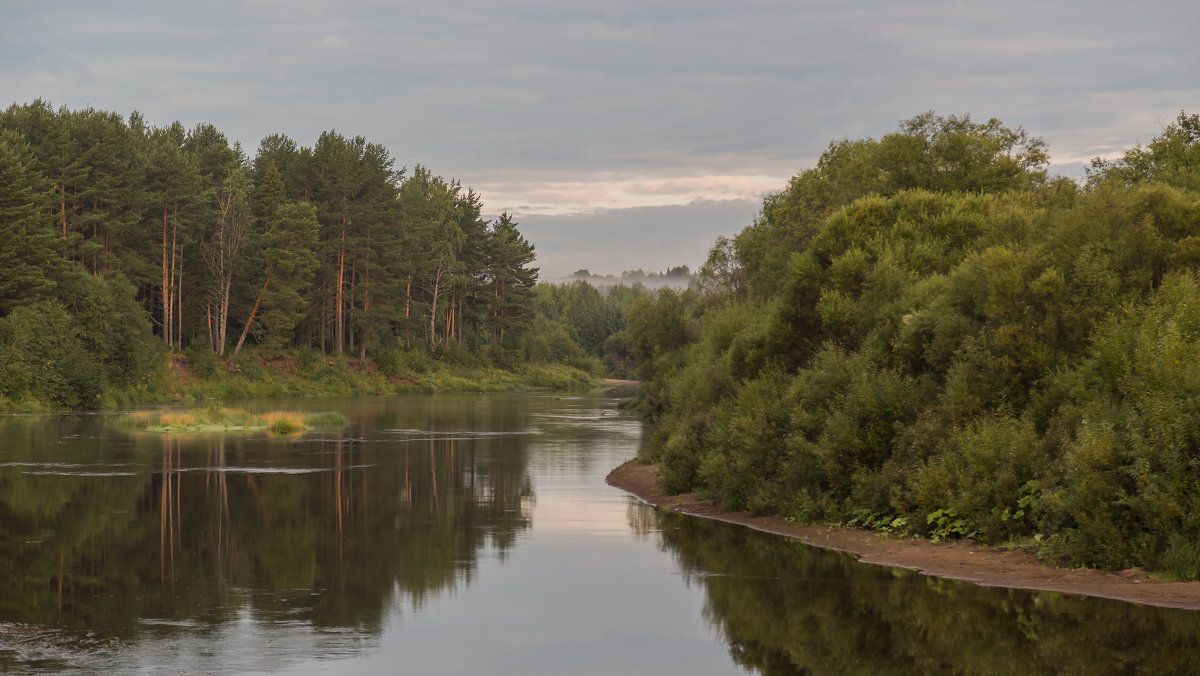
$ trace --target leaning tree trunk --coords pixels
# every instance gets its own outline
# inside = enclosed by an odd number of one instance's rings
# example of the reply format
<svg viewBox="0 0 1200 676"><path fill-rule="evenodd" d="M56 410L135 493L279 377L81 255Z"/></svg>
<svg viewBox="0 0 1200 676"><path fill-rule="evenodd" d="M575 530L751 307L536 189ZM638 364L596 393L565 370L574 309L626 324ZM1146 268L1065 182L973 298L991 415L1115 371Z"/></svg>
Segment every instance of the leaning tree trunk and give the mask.
<svg viewBox="0 0 1200 676"><path fill-rule="evenodd" d="M257 311L263 296L269 285L270 277L268 276L263 287L258 294L249 317L228 363L231 370L235 367L238 357L246 339L251 326L256 317Z"/></svg>

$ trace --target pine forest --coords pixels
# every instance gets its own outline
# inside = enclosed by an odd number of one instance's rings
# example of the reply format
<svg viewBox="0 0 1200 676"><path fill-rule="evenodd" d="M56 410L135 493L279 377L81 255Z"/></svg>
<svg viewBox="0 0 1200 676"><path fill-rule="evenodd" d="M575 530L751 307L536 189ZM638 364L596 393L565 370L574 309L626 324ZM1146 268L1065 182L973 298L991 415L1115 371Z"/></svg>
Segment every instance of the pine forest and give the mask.
<svg viewBox="0 0 1200 676"><path fill-rule="evenodd" d="M400 169L386 148L362 138L327 131L307 147L282 134L267 135L252 156L210 124L151 126L136 112L126 117L106 111L55 109L42 100L9 108L0 115L0 336L5 355L0 367L0 397L70 408L92 408L113 392L153 389L153 374L169 353L201 370L220 364L238 369L240 353L249 345L307 355L337 355L382 366L462 354L487 356L488 362L509 363L527 356L522 341L532 318L534 249L508 214L485 220L479 194L420 166Z"/></svg>

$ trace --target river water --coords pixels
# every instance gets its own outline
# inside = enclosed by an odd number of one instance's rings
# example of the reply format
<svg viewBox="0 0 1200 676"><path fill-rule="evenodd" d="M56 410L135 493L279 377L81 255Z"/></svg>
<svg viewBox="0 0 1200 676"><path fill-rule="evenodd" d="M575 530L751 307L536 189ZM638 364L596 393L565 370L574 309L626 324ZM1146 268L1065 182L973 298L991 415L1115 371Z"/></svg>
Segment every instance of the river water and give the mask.
<svg viewBox="0 0 1200 676"><path fill-rule="evenodd" d="M1057 594L986 588L858 563L848 556L731 525L660 513L603 483L607 471L636 454L642 425L607 396L466 395L341 401L255 402L247 408L342 411L353 423L345 430L286 439L257 434L161 436L116 426L110 416L11 417L0 420L0 671L15 673L661 674L816 673L1195 673L1200 671L1200 613Z"/></svg>

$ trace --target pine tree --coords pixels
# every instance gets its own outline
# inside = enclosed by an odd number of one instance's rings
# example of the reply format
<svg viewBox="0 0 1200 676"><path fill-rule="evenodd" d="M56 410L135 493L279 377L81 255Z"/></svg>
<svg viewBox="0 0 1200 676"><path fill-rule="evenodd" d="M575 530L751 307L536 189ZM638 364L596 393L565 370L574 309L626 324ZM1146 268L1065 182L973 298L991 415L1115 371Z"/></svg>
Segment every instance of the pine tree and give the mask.
<svg viewBox="0 0 1200 676"><path fill-rule="evenodd" d="M535 257L534 248L517 229L515 221L505 211L492 226L488 270L492 289L491 310L492 344L502 346L506 333L528 322L532 300L532 287L536 284L538 268L528 267Z"/></svg>
<svg viewBox="0 0 1200 676"><path fill-rule="evenodd" d="M275 214L264 221L259 242L263 253L262 266L264 277L261 295L262 306L260 323L263 330L262 345L277 349L291 342L294 332L308 305L307 298L318 263L316 254L319 225L315 209L311 204L303 202L286 202L277 209Z"/></svg>
<svg viewBox="0 0 1200 676"><path fill-rule="evenodd" d="M149 273L147 281L157 295L152 304L157 312L163 342L167 345L182 345L183 278L186 264L193 258L200 259L191 248L198 240L211 195L197 170L193 154L185 151L186 132L178 121L167 127L153 129L146 140L147 149L146 180L148 190L146 223L153 245L144 255L156 264L144 266ZM193 266L188 280L203 278L204 274Z"/></svg>
<svg viewBox="0 0 1200 676"><path fill-rule="evenodd" d="M57 255L52 224L51 206L53 198L52 185L37 169L29 147L20 133L4 129L0 134L0 314L7 315L18 303L43 296L54 288L54 279L63 267Z"/></svg>

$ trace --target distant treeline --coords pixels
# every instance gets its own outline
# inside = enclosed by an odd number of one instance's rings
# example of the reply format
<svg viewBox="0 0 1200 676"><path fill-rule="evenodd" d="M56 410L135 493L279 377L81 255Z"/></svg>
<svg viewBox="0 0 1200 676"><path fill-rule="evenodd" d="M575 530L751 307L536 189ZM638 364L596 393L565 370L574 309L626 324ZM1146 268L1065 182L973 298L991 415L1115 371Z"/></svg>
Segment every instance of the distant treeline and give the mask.
<svg viewBox="0 0 1200 676"><path fill-rule="evenodd" d="M998 122L926 113L881 138L833 141L814 167L793 177L786 188L765 198L760 216L737 236L717 240L694 288L637 300L629 312L625 339L636 359L653 428L648 449L668 490L707 492L729 507L779 513L808 522L839 522L942 539L968 536L988 543L1028 543L1061 562L1117 568L1142 565L1189 578L1200 577L1200 155L1200 117L1182 114L1152 141L1113 161L1094 160L1083 183L1047 176L1045 142Z"/></svg>
<svg viewBox="0 0 1200 676"><path fill-rule="evenodd" d="M650 291L640 284L629 285L619 284L597 287L581 279L569 284L539 284L535 289L534 309L535 317L527 342L530 358L540 362L568 364L592 373L601 373L620 378L634 378L636 363L628 340L627 315L639 298L650 298Z"/></svg>
<svg viewBox="0 0 1200 676"><path fill-rule="evenodd" d="M161 360L162 349L204 351L234 360L246 342L274 349L299 348L364 357L376 349L420 351L437 357L448 350L504 354L507 361L527 357L524 330L532 323L533 250L507 213L490 222L482 217L480 195L419 167L398 170L385 147L329 130L308 148L279 133L265 137L252 158L212 125L152 127L136 112L126 118L110 111L57 109L42 101L9 107L0 117L0 397L32 396L67 406L91 406L102 389L135 383Z"/></svg>
<svg viewBox="0 0 1200 676"><path fill-rule="evenodd" d="M629 271L623 271L619 276L610 274L606 275L594 274L586 269L577 270L570 275L574 278L585 279L597 278L602 279L620 279L635 282L649 279L666 278L690 278L694 275L686 264L669 268L661 273L653 271L647 272L640 268Z"/></svg>

